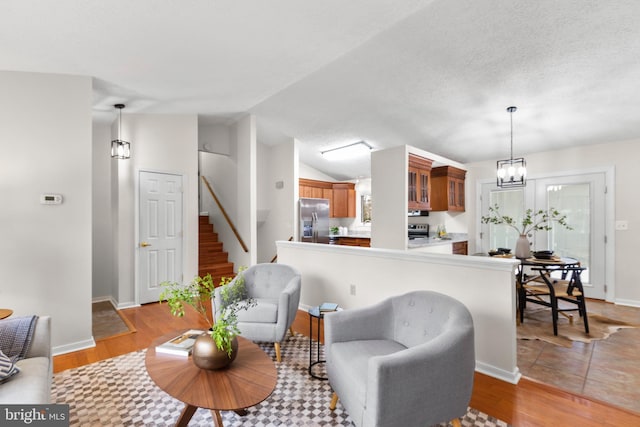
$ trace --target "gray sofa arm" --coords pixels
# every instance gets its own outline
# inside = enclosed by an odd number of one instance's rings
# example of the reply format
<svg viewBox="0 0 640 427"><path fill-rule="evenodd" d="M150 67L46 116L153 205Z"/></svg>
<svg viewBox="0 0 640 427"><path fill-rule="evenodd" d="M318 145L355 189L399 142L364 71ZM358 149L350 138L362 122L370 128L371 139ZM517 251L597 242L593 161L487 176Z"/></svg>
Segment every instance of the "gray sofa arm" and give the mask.
<svg viewBox="0 0 640 427"><path fill-rule="evenodd" d="M50 316L41 316L37 319L30 349L26 356L27 358L36 357L44 357L51 358L52 355L51 350L51 320Z"/></svg>

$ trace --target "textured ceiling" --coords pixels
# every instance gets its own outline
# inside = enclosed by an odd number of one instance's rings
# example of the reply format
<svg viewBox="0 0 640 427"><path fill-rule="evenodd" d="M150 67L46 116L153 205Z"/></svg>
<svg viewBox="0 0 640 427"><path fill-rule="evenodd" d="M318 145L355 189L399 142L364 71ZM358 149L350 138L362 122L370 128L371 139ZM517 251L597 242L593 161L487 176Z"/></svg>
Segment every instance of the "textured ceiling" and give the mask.
<svg viewBox="0 0 640 427"><path fill-rule="evenodd" d="M545 0L541 1L511 0L402 0L245 1L191 0L67 0L55 1L6 0L0 3L0 69L94 76L94 119L113 120L113 103L124 102L129 112L194 113L206 118L232 118L249 111L258 117L260 142L273 143L278 133L298 138L302 160L340 180L369 175L369 160L328 163L318 151L364 139L377 149L407 144L463 162L503 158L509 155L509 105L519 106L514 116L514 155L595 143L640 138L640 1Z"/></svg>

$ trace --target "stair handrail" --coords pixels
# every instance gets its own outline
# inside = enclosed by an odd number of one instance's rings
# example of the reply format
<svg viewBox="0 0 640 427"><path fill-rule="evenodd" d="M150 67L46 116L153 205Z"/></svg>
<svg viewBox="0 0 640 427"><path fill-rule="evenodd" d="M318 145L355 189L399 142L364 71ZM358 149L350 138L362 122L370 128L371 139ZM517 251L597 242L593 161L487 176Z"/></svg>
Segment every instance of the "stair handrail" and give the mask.
<svg viewBox="0 0 640 427"><path fill-rule="evenodd" d="M217 197L205 176L201 176L201 177L205 184L209 192L213 198L224 217L226 221L230 227L238 241L244 251L248 253L249 251L247 247L229 216Z"/></svg>
<svg viewBox="0 0 640 427"><path fill-rule="evenodd" d="M276 262L278 256L276 252L276 255L271 259L270 263L272 263ZM292 241L293 240L293 236L290 236L288 240L288 241Z"/></svg>

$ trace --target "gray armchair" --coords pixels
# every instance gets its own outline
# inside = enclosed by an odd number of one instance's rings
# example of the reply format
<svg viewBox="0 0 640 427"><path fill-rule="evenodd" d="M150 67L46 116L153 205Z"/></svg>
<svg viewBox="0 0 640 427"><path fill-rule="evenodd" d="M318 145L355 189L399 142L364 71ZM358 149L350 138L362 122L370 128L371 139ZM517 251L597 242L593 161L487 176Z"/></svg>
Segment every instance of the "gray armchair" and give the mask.
<svg viewBox="0 0 640 427"><path fill-rule="evenodd" d="M473 321L468 309L460 302L448 296L430 291L417 291L390 298L370 307L326 313L324 317L326 368L329 381L334 391L330 409L334 410L339 399L356 426L396 427L427 426L447 421L459 426L461 417L466 414L472 391L475 366Z"/></svg>
<svg viewBox="0 0 640 427"><path fill-rule="evenodd" d="M247 298L252 298L257 302L256 306L238 312L238 325L242 336L253 341L273 342L275 347L277 362L281 361L280 343L284 338L286 331L290 329L297 313L299 303L301 287L301 275L290 266L282 264L266 263L252 266L243 272L247 294ZM222 301L221 294L223 287L217 287L212 302L216 319L220 319L222 308L220 302ZM233 282L225 286L233 286Z"/></svg>

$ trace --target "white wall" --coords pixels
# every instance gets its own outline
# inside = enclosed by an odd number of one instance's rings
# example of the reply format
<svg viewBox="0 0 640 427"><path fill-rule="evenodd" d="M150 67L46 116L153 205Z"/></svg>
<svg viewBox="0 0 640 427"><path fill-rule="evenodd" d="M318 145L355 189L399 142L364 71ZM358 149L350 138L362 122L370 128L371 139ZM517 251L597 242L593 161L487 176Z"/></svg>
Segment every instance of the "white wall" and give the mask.
<svg viewBox="0 0 640 427"><path fill-rule="evenodd" d="M114 259L113 236L112 195L111 191L112 179L112 166L116 161L110 158L111 132L109 124L93 123L92 188L92 264L93 278L92 285L92 296L93 300L111 299L114 293L113 283Z"/></svg>
<svg viewBox="0 0 640 427"><path fill-rule="evenodd" d="M294 166L297 164L297 141L290 139L289 141L273 146L258 144L259 148L257 181L258 189L258 215L264 215L265 210L267 215L264 222L258 222L257 229L258 246L257 263L268 262L276 255L276 240L286 240L295 234L297 215L297 205L298 183ZM282 188L276 188L276 183L282 182Z"/></svg>
<svg viewBox="0 0 640 427"><path fill-rule="evenodd" d="M114 245L117 249L118 292L116 298L119 307L125 307L137 304L137 296L135 291L138 224L138 193L139 171L146 171L183 175L183 220L185 224L183 234L183 271L185 280L198 274L198 156L197 115L126 114L122 113L122 139L131 142L131 159L117 161L118 184L118 201L117 240Z"/></svg>
<svg viewBox="0 0 640 427"><path fill-rule="evenodd" d="M302 276L301 305L307 309L326 301L335 302L345 309L369 306L391 296L415 290L431 290L452 296L466 305L473 317L475 332L476 370L513 383L519 380L520 374L516 365L517 361L515 310L515 271L518 261L493 259L489 257L474 257L434 254L423 254L406 251L278 241L278 262L290 265L299 270ZM356 289L355 296L350 293L352 284Z"/></svg>
<svg viewBox="0 0 640 427"><path fill-rule="evenodd" d="M372 181L371 185L372 207L371 246L378 248L399 249L404 250L407 246L407 222L408 200L407 194L408 178L407 172L408 164L408 155L407 146L399 146L390 149L375 151L371 153L371 163Z"/></svg>
<svg viewBox="0 0 640 427"><path fill-rule="evenodd" d="M529 176L544 176L544 174L555 174L561 171L577 171L581 170L615 168L615 186L608 189L608 197L615 197L615 214L613 218L607 218L607 225L611 230L616 219L629 221L629 230L609 232L608 240L615 248L615 266L611 281L607 284L615 289L614 299L617 303L640 306L640 272L634 268L636 249L636 244L640 239L640 199L638 195L638 184L640 180L640 169L637 162L640 157L640 140L617 142L579 147L563 150L525 155ZM478 189L474 186L467 186L467 214L471 220L469 222L470 245L476 245L478 215L476 203ZM473 183L478 180L495 179L495 161L466 164L469 171L468 177Z"/></svg>
<svg viewBox="0 0 640 427"><path fill-rule="evenodd" d="M2 206L0 212L0 306L14 309L15 315L52 315L52 342L54 354L73 346L85 347L94 344L91 337L92 249L92 201L91 197L92 129L91 121L92 81L87 77L0 71L0 162ZM39 204L39 198L42 193L57 193L63 196L63 204L50 206Z"/></svg>
<svg viewBox="0 0 640 427"><path fill-rule="evenodd" d="M237 266L253 266L257 261L257 237L256 210L257 206L256 173L256 160L257 156L256 137L256 129L255 116L247 115L235 123L233 134L235 136L237 169L236 176L238 192L237 199L236 217L237 221L236 226L239 232L248 248L248 252L239 252L232 258L237 260Z"/></svg>

